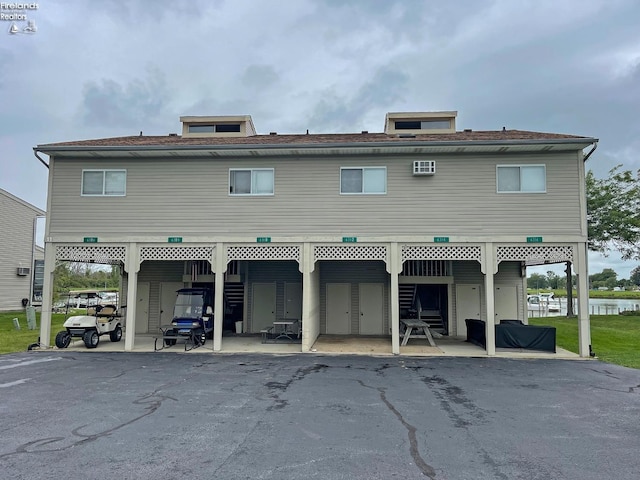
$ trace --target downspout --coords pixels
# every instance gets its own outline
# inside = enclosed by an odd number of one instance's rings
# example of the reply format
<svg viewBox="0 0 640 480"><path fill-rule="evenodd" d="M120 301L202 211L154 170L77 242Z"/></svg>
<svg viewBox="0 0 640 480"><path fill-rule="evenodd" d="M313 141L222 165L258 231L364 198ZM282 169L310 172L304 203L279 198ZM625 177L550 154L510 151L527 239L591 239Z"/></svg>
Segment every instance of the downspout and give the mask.
<svg viewBox="0 0 640 480"><path fill-rule="evenodd" d="M33 151L36 158L48 169L49 169L49 165L39 156L37 151L34 147Z"/></svg>
<svg viewBox="0 0 640 480"><path fill-rule="evenodd" d="M596 149L598 145L598 143L596 140L593 145L593 147L587 154L584 158L583 161L583 163L587 161L589 157L593 154Z"/></svg>

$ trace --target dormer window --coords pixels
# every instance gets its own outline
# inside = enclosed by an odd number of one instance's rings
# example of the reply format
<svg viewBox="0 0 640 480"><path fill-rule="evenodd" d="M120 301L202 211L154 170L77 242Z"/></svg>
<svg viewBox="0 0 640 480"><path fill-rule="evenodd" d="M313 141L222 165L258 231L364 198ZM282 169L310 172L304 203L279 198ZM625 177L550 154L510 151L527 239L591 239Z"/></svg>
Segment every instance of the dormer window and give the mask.
<svg viewBox="0 0 640 480"><path fill-rule="evenodd" d="M180 119L183 125L183 137L245 137L257 135L250 115L242 116L195 116L181 117Z"/></svg>
<svg viewBox="0 0 640 480"><path fill-rule="evenodd" d="M234 124L191 124L188 129L189 133L241 133L241 125L238 123Z"/></svg>
<svg viewBox="0 0 640 480"><path fill-rule="evenodd" d="M448 120L430 120L426 121L395 121L395 130L428 130L451 129L451 122Z"/></svg>
<svg viewBox="0 0 640 480"><path fill-rule="evenodd" d="M387 113L385 121L385 133L390 134L394 134L404 137L409 134L413 135L426 134L455 133L455 120L458 112L453 111L447 111L445 112L409 112Z"/></svg>

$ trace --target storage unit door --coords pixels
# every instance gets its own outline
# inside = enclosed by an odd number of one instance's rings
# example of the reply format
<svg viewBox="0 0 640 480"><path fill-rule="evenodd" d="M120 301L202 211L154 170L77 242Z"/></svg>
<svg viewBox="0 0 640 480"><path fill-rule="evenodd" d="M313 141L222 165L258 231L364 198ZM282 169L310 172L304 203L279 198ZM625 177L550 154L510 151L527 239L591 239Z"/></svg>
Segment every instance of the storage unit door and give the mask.
<svg viewBox="0 0 640 480"><path fill-rule="evenodd" d="M456 286L456 334L457 336L466 338L467 332L465 321L466 318L475 319L481 319L481 308L480 285L460 284Z"/></svg>
<svg viewBox="0 0 640 480"><path fill-rule="evenodd" d="M253 283L252 290L251 327L253 332L260 332L262 329L273 326L273 323L276 319L276 283Z"/></svg>
<svg viewBox="0 0 640 480"><path fill-rule="evenodd" d="M299 283L295 283L285 282L285 318L302 320L302 285Z"/></svg>
<svg viewBox="0 0 640 480"><path fill-rule="evenodd" d="M518 311L517 307L518 303L517 298L517 290L515 285L495 285L495 319L497 324L504 319L518 319Z"/></svg>
<svg viewBox="0 0 640 480"><path fill-rule="evenodd" d="M149 327L149 306L150 284L149 282L139 282L137 286L137 298L135 326L135 334L144 333L148 333Z"/></svg>
<svg viewBox="0 0 640 480"><path fill-rule="evenodd" d="M383 310L384 306L383 298L384 288L382 283L363 283L359 285L359 301L360 305L359 332L362 335L379 335L384 334L383 322L384 320Z"/></svg>
<svg viewBox="0 0 640 480"><path fill-rule="evenodd" d="M339 284L335 283L326 285L326 334L349 334L351 331L351 284Z"/></svg>

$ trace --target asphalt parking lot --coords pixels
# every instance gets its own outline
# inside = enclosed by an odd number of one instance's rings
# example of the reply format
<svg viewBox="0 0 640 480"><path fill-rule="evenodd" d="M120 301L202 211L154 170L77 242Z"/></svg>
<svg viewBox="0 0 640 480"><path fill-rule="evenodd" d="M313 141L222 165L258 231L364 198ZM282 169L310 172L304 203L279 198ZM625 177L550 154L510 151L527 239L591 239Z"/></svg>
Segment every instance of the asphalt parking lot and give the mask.
<svg viewBox="0 0 640 480"><path fill-rule="evenodd" d="M523 360L488 358L432 358L295 355L242 355L69 352L55 351L0 355L0 471L4 479L295 479L306 478L329 479L638 479L638 453L640 449L640 371L592 361Z"/></svg>

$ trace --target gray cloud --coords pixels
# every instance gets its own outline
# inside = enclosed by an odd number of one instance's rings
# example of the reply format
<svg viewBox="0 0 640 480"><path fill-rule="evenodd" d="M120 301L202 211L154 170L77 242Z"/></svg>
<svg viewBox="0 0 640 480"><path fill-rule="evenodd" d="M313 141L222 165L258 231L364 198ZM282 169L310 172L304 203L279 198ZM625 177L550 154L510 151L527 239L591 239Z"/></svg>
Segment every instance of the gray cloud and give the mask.
<svg viewBox="0 0 640 480"><path fill-rule="evenodd" d="M371 79L365 82L356 90L354 95L350 97L344 94L338 94L335 87L325 90L321 98L311 111L308 121L310 127L315 133L322 132L355 132L362 123L362 119L372 109L385 108L396 103L399 99L403 99L403 94L409 77L399 70L391 68L381 68L372 75Z"/></svg>
<svg viewBox="0 0 640 480"><path fill-rule="evenodd" d="M273 66L269 65L250 65L245 70L241 77L241 82L249 88L261 89L262 90L270 87L274 85L279 81L280 77Z"/></svg>
<svg viewBox="0 0 640 480"><path fill-rule="evenodd" d="M155 119L162 111L169 99L169 95L162 75L157 70L149 73L146 80L135 79L124 85L110 79L104 79L98 82L89 82L84 86L81 110L81 120L89 126L118 127L142 127L153 124Z"/></svg>

